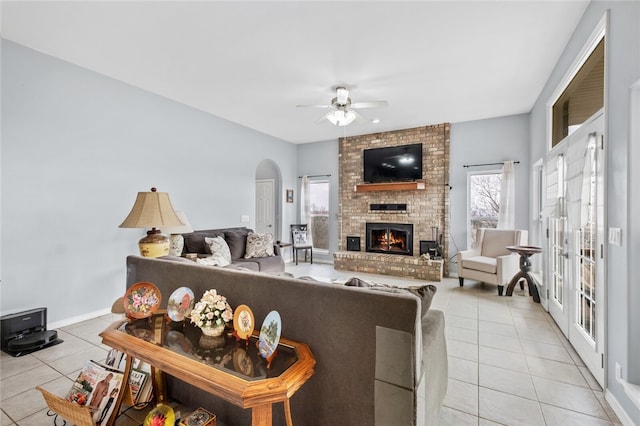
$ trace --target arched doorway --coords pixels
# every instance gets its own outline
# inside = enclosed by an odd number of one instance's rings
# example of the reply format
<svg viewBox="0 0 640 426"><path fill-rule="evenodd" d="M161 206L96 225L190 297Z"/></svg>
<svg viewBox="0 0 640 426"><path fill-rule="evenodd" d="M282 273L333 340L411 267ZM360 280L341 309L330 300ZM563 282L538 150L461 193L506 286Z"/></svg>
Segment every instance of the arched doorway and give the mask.
<svg viewBox="0 0 640 426"><path fill-rule="evenodd" d="M255 231L258 233L272 233L275 240L281 240L281 230L282 182L280 170L278 166L273 160L265 159L260 162L256 168L255 181L255 194L256 198L255 203L256 208L255 217Z"/></svg>

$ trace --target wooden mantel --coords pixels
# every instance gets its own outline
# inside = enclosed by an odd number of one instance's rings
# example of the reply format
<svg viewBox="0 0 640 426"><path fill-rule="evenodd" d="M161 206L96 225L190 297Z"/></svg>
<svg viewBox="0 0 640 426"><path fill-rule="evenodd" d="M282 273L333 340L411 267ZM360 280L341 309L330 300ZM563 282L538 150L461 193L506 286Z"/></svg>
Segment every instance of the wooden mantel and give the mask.
<svg viewBox="0 0 640 426"><path fill-rule="evenodd" d="M425 182L389 182L387 183L380 183L358 184L354 186L354 192L364 192L387 191L395 191L418 190L425 190Z"/></svg>

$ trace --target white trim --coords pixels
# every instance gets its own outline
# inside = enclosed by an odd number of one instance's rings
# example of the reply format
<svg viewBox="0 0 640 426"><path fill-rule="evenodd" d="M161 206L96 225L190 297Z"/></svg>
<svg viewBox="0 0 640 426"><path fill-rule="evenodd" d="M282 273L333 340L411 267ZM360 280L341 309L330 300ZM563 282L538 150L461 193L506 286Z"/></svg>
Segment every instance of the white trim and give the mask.
<svg viewBox="0 0 640 426"><path fill-rule="evenodd" d="M547 102L547 152L551 151L552 147L553 129L553 106L565 90L601 40L606 37L608 17L609 12L606 11L587 40L571 65L559 83ZM607 50L605 45L605 55ZM605 59L605 68L607 62ZM605 97L605 105L606 103L606 95Z"/></svg>
<svg viewBox="0 0 640 426"><path fill-rule="evenodd" d="M81 315L65 319L47 324L47 329L53 329L60 328L75 324L84 321L96 318L105 315L111 314L111 308L105 308L100 310L91 312Z"/></svg>
<svg viewBox="0 0 640 426"><path fill-rule="evenodd" d="M613 410L620 421L624 426L635 426L634 422L615 397L607 388L604 392L605 399Z"/></svg>

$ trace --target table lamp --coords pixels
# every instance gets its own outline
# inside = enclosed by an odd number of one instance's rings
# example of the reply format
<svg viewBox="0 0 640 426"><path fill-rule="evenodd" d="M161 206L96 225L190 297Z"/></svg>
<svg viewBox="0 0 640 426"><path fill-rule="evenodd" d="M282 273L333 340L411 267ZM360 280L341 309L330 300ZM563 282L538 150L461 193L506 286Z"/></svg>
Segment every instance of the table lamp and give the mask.
<svg viewBox="0 0 640 426"><path fill-rule="evenodd" d="M169 255L176 256L181 256L183 250L184 244L184 239L182 234L187 233L193 232L193 229L188 220L185 213L181 211L175 211L178 217L184 225L180 226L165 228L166 233L170 234L170 246Z"/></svg>
<svg viewBox="0 0 640 426"><path fill-rule="evenodd" d="M177 215L172 206L168 193L164 192L157 192L157 188L151 188L151 192L139 192L135 202L129 214L119 227L122 228L152 228L138 243L141 256L148 257L157 257L169 254L170 242L169 238L161 234L159 227L176 227L185 225Z"/></svg>

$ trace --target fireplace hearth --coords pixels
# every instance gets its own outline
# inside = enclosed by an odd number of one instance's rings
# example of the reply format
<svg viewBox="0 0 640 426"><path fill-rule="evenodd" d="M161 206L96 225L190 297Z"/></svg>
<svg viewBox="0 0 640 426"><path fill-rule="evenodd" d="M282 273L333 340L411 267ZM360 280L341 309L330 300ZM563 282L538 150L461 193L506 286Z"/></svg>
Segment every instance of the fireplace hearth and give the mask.
<svg viewBox="0 0 640 426"><path fill-rule="evenodd" d="M413 224L385 223L366 223L366 251L371 252L412 256L413 254Z"/></svg>

